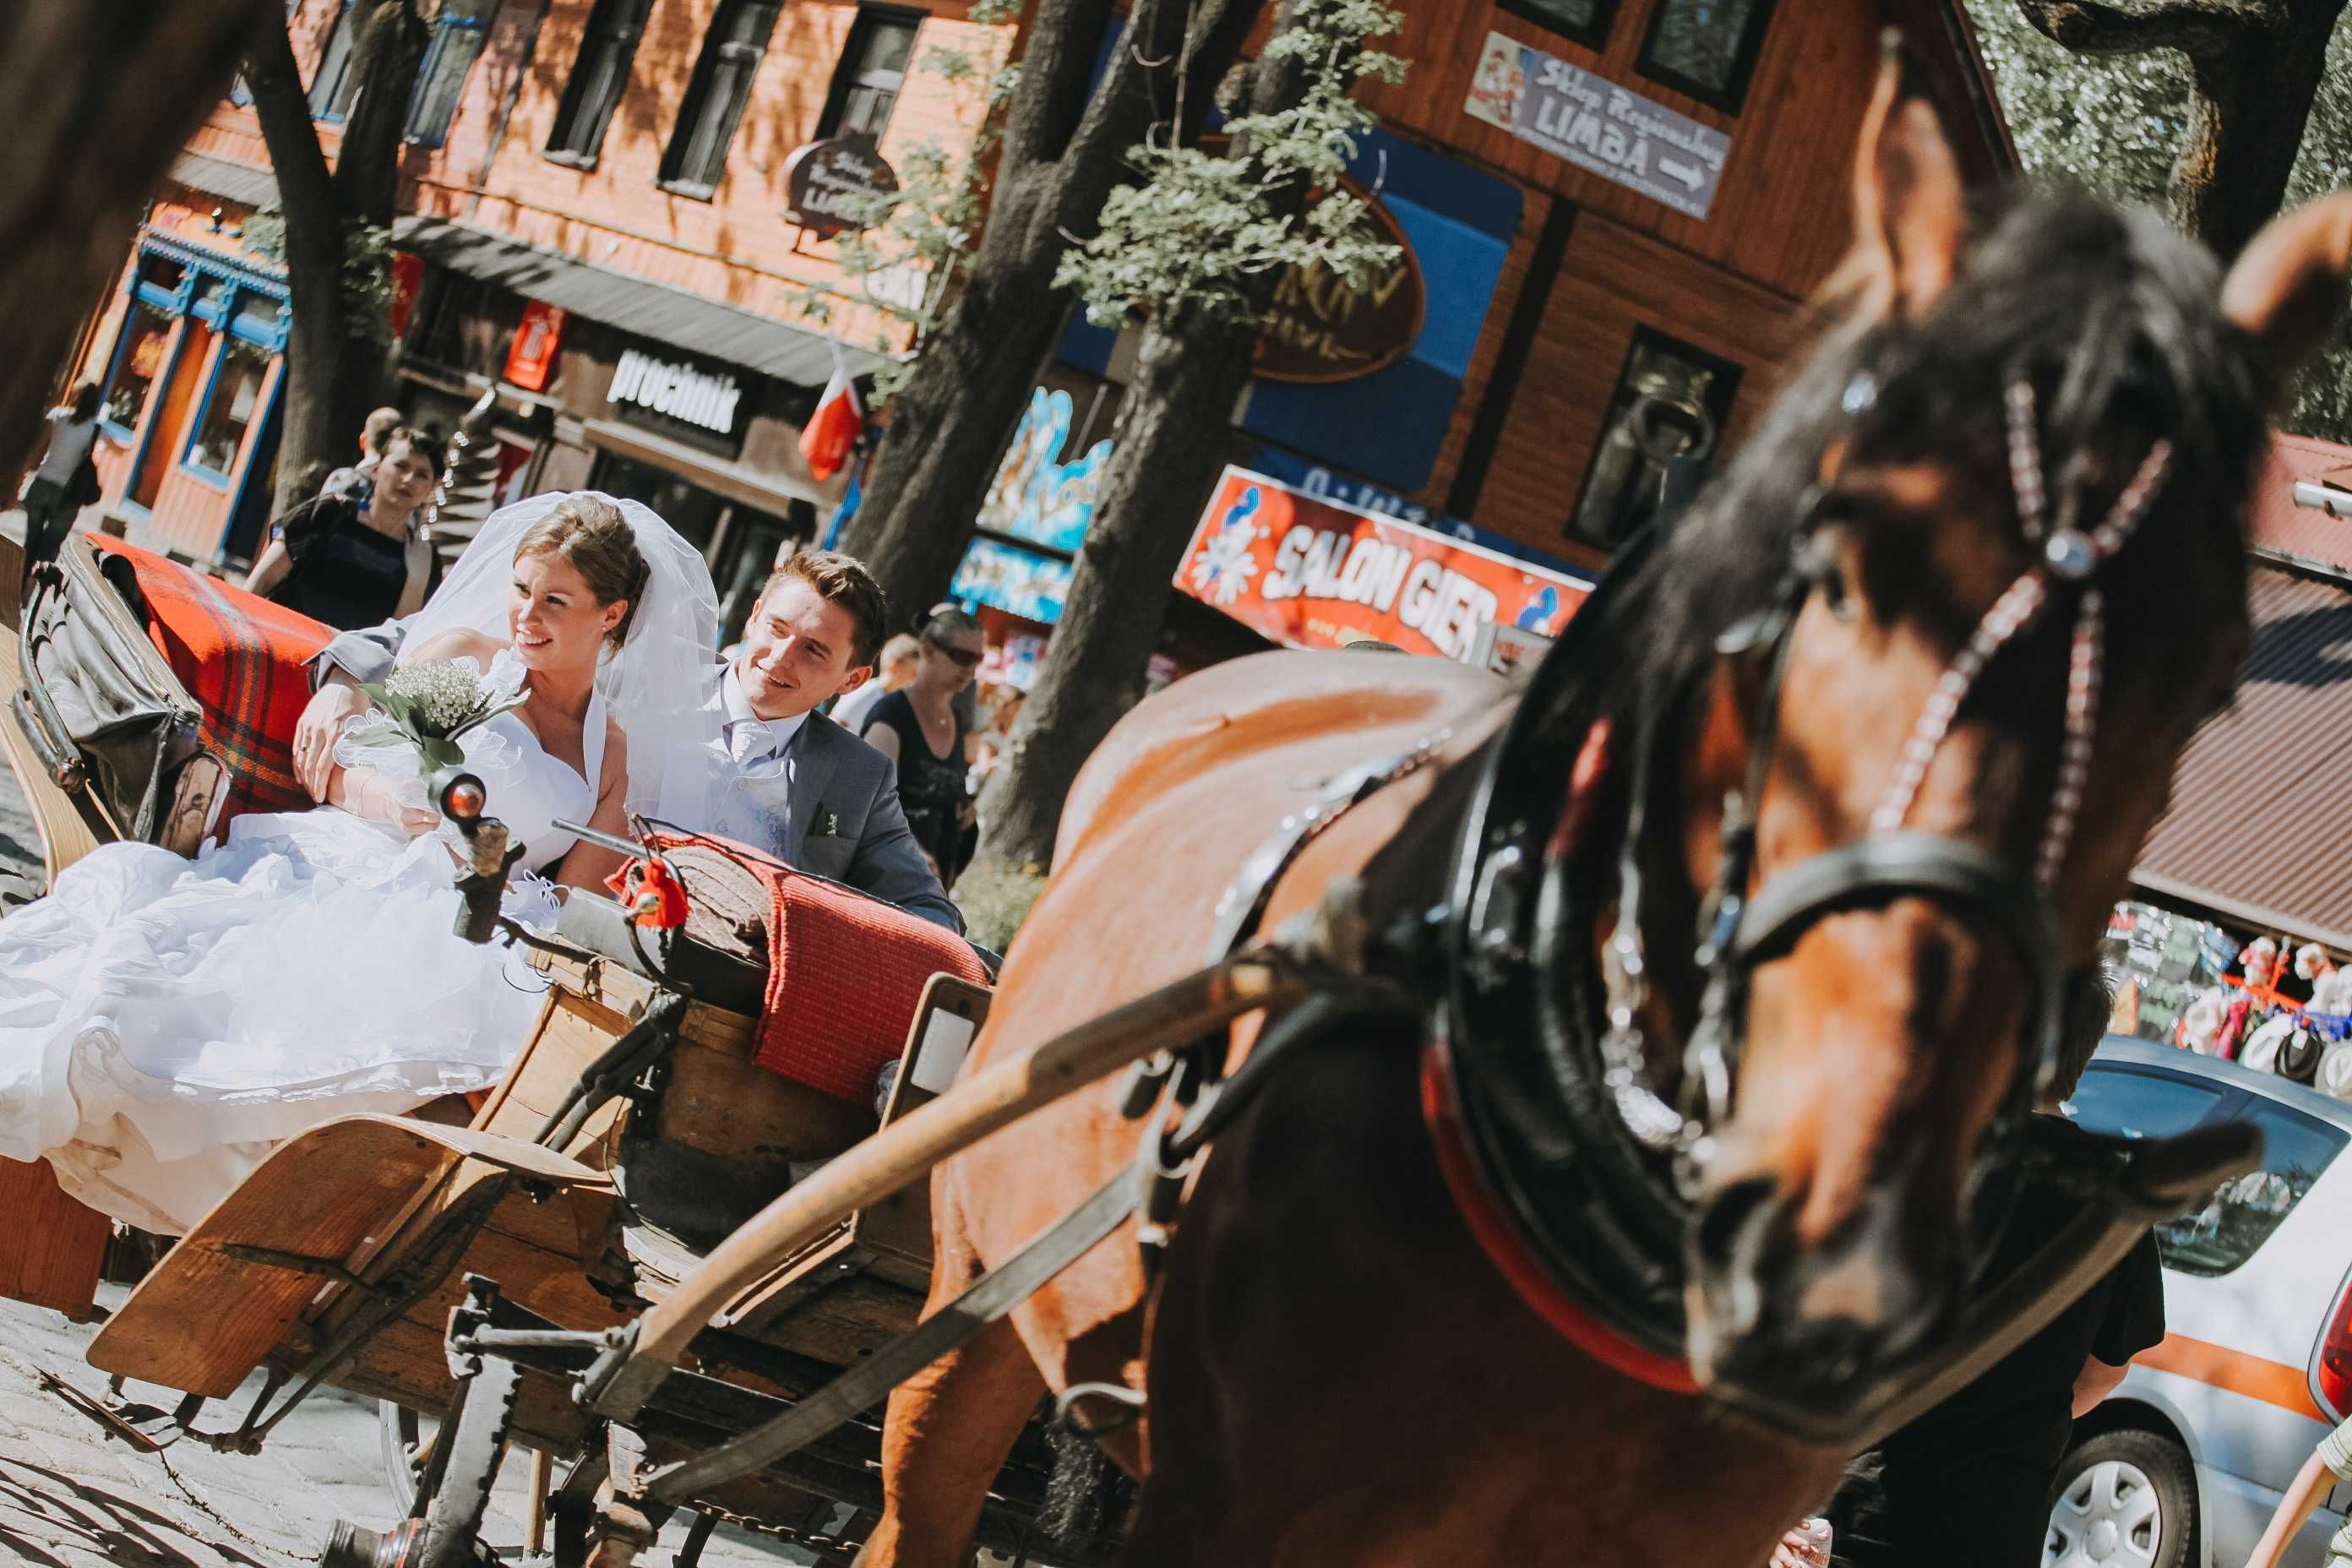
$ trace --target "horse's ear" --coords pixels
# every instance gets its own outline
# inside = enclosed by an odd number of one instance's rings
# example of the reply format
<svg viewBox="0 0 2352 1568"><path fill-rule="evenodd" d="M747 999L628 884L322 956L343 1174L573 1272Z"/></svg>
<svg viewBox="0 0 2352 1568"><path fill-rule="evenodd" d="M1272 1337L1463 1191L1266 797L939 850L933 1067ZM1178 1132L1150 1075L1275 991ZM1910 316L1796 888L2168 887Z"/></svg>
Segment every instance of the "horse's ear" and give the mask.
<svg viewBox="0 0 2352 1568"><path fill-rule="evenodd" d="M1957 160L1944 132L1925 72L1899 33L1890 28L1882 35L1882 60L1878 79L1862 129L1853 178L1857 242L1841 279L1858 290L1860 314L1870 321L1922 315L1949 285L1965 236L1967 202Z"/></svg>
<svg viewBox="0 0 2352 1568"><path fill-rule="evenodd" d="M2292 372L2321 342L2346 305L2347 270L2352 270L2352 191L2338 191L2273 220L2256 235L2230 269L2221 290L2223 314L2263 342L2279 375Z"/></svg>

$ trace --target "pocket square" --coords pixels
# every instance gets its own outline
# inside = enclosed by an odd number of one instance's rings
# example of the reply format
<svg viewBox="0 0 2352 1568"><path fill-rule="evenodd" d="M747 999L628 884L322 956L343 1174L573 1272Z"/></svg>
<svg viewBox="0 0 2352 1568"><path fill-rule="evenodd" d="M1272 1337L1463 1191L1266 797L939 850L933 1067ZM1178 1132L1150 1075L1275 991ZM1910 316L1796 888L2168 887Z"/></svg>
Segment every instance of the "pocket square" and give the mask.
<svg viewBox="0 0 2352 1568"><path fill-rule="evenodd" d="M840 832L839 818L835 811L820 803L813 814L810 837L838 837Z"/></svg>

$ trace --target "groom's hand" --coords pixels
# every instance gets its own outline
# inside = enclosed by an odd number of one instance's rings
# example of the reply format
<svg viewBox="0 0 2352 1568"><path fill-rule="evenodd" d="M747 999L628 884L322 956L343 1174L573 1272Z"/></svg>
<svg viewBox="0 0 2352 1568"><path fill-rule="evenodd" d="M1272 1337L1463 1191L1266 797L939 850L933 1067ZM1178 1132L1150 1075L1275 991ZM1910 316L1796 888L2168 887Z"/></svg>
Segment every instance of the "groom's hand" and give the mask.
<svg viewBox="0 0 2352 1568"><path fill-rule="evenodd" d="M347 722L368 706L366 698L352 684L348 676L337 669L325 679L306 706L294 735L292 752L296 776L313 799L324 801L332 772L335 743Z"/></svg>

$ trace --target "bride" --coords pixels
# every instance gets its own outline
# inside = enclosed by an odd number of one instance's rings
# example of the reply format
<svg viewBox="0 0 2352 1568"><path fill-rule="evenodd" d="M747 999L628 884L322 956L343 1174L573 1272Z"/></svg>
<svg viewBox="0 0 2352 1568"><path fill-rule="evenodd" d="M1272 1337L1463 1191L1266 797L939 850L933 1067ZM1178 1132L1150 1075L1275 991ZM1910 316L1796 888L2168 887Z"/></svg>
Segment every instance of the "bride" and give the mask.
<svg viewBox="0 0 2352 1568"><path fill-rule="evenodd" d="M524 1040L539 1009L541 984L502 948L473 946L452 934L458 905L448 832L428 807L412 747L388 740L389 720L372 711L355 718L338 744L323 805L309 812L244 816L194 863L148 844L110 843L60 872L51 894L0 920L0 1156L48 1160L67 1191L120 1220L163 1234L184 1235L281 1140L341 1113L402 1110L494 1082ZM552 825L562 819L619 833L630 810L657 812L670 791L702 785L690 693L716 640L716 595L702 557L646 508L583 492L533 498L492 516L430 603L405 623L403 666L469 659L488 688L522 693L521 705L460 738L467 767L487 784L490 809L527 849L503 901L510 916L544 924L555 912L554 882L592 887L619 858Z"/></svg>

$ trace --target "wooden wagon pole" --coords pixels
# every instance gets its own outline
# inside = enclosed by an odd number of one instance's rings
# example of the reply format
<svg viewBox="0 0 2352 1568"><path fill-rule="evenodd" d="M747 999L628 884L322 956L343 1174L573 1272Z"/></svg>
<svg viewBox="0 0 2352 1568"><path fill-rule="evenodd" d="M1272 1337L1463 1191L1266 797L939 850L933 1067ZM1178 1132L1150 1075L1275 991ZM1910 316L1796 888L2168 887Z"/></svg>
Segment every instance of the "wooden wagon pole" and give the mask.
<svg viewBox="0 0 2352 1568"><path fill-rule="evenodd" d="M1179 980L1047 1041L1029 1054L985 1069L837 1157L778 1198L726 1240L670 1296L638 1320L632 1355L595 1401L604 1413L625 1419L685 1357L688 1342L732 1302L786 1258L858 1210L926 1176L935 1165L1024 1115L1159 1050L1178 1048L1255 1009L1288 1005L1314 990L1318 970L1277 950L1260 947Z"/></svg>

